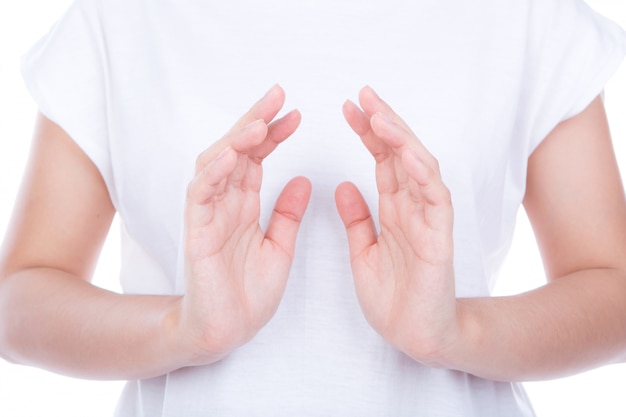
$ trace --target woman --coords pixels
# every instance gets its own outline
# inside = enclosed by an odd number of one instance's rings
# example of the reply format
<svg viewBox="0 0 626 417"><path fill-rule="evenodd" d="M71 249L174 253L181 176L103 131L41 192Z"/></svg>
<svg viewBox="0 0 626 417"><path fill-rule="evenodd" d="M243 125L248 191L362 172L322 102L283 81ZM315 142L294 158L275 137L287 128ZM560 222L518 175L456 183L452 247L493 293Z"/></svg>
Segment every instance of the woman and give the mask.
<svg viewBox="0 0 626 417"><path fill-rule="evenodd" d="M132 379L120 404L119 415L289 414L432 415L533 415L523 393L513 381L555 377L624 359L624 200L599 97L602 86L624 53L624 32L592 13L581 2L512 2L387 4L385 9L369 3L286 5L280 2L215 5L80 1L25 63L25 76L43 114L21 205L7 238L2 266L3 354L9 359L83 377ZM522 201L533 223L551 282L540 290L510 298L489 298L489 291L507 249L517 208ZM106 293L86 283L115 210L125 224L124 296ZM274 87L217 142L242 109L240 105L277 80L284 88ZM368 82L385 93L397 113L369 88L362 88L357 105L340 103ZM275 119L285 100L285 89L299 110ZM338 182L355 180L372 207L379 203L372 216L354 186ZM347 125L361 137L364 146L352 139ZM37 332L20 331L31 323L39 324ZM265 159L262 193L260 162ZM344 239L340 217L349 233Z"/></svg>

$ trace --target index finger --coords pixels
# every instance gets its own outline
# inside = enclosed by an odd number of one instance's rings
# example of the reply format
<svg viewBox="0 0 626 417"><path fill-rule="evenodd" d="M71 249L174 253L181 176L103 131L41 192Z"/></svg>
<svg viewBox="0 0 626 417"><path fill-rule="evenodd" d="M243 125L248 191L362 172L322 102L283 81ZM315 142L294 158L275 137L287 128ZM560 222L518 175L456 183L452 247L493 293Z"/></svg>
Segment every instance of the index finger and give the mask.
<svg viewBox="0 0 626 417"><path fill-rule="evenodd" d="M249 124L257 120L262 120L268 125L276 116L285 103L285 93L280 85L276 84L243 115L235 124L232 129L240 129Z"/></svg>
<svg viewBox="0 0 626 417"><path fill-rule="evenodd" d="M438 163L436 159L428 150L402 118L383 100L378 95L371 87L367 86L360 91L359 100L364 113L369 116L371 127L375 135L381 139L395 151L396 155L401 156L404 151L410 148L414 150L425 163L433 168L438 169Z"/></svg>
<svg viewBox="0 0 626 417"><path fill-rule="evenodd" d="M229 146L232 146L234 150L239 151L245 150L247 144L241 143L236 143L238 138L248 139L249 135L241 135L242 131L261 122L266 126L273 120L283 106L285 99L285 92L279 84L275 85L245 113L225 135L209 147L199 155L196 161L196 171L199 171L208 164L215 160L220 153ZM257 145L261 142L258 140L251 145Z"/></svg>
<svg viewBox="0 0 626 417"><path fill-rule="evenodd" d="M387 103L369 86L364 86L359 93L359 103L364 112L371 118L377 113L383 114L390 118L394 122L409 133L414 135L411 129L399 115L395 112L391 106Z"/></svg>

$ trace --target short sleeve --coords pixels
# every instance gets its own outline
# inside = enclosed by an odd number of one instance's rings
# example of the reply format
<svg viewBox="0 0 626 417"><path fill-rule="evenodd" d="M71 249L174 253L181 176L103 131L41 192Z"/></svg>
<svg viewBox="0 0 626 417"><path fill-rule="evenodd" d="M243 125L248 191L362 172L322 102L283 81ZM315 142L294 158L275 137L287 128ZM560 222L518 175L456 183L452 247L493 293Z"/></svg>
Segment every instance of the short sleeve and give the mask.
<svg viewBox="0 0 626 417"><path fill-rule="evenodd" d="M46 36L36 43L22 59L22 74L28 89L41 113L57 124L71 137L96 165L104 179L112 199L114 200L112 167L108 142L106 86L107 85L105 43L99 24L96 1L77 1L67 11Z"/></svg>
<svg viewBox="0 0 626 417"><path fill-rule="evenodd" d="M527 98L533 96L528 100L531 131L530 154L558 123L574 116L584 110L594 98L601 94L606 83L620 65L626 52L626 32L615 23L597 13L581 0L559 0L555 1L536 1L530 21L530 37L526 72Z"/></svg>

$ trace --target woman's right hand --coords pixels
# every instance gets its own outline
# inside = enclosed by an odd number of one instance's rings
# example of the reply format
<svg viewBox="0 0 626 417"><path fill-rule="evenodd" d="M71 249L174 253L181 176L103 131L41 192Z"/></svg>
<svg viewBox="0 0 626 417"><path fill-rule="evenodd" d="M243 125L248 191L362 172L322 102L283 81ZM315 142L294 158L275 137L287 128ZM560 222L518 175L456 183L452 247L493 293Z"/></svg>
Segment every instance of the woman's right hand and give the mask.
<svg viewBox="0 0 626 417"><path fill-rule="evenodd" d="M311 186L308 179L301 177L294 178L285 187L277 200L265 233L259 225L260 203L259 193L262 179L262 162L277 146L294 132L300 123L300 113L295 109L279 119L273 120L283 106L285 95L281 87L275 86L248 111L223 138L204 151L197 159L195 176L188 187L185 214L185 276L186 294L180 299L177 339L191 349L194 364L206 364L220 359L247 342L269 321L277 309L285 289L294 252L297 233L311 193Z"/></svg>

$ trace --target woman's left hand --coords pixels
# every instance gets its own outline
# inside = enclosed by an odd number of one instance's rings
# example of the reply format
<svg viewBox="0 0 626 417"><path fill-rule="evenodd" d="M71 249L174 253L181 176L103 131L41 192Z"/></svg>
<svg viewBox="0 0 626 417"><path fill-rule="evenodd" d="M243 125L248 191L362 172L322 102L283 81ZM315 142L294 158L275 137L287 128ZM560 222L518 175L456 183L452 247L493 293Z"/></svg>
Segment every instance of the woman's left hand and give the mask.
<svg viewBox="0 0 626 417"><path fill-rule="evenodd" d="M441 178L437 160L430 154L400 117L369 87L364 87L359 96L361 108L349 101L343 106L344 116L376 160L376 178L379 195L379 211L380 233L376 230L369 208L355 185L343 182L336 190L336 201L339 213L346 228L350 247L351 262L358 299L368 321L386 340L418 361L435 366L442 366L441 361L459 338L453 265L453 212L450 193Z"/></svg>

